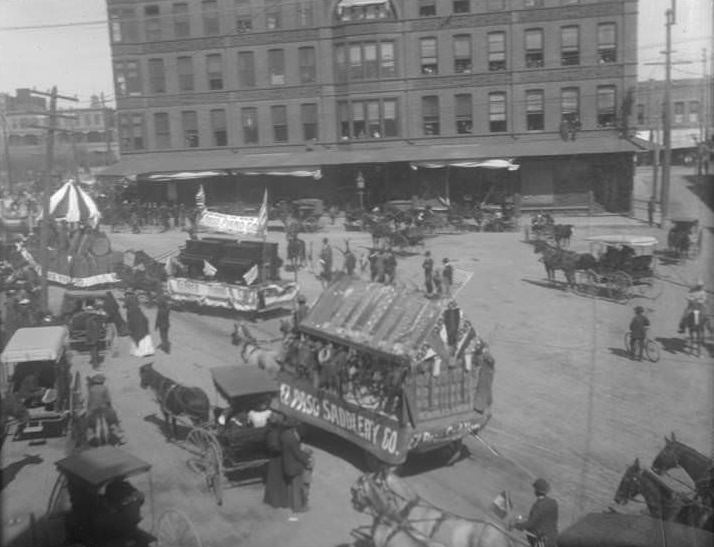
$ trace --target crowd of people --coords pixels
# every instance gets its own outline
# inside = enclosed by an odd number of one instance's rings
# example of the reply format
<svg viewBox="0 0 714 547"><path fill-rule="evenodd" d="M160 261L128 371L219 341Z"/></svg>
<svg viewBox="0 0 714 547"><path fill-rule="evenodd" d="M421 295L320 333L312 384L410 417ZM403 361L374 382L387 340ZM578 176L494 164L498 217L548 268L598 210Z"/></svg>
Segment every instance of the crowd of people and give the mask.
<svg viewBox="0 0 714 547"><path fill-rule="evenodd" d="M192 233L196 231L196 224L199 208L194 206L187 206L181 203L153 202L138 200L130 201L126 200L120 203L109 201L100 201L99 206L106 223L110 225L112 231L116 231L125 226L129 227L133 233L139 233L148 228L158 229L163 232L175 229L188 231Z"/></svg>

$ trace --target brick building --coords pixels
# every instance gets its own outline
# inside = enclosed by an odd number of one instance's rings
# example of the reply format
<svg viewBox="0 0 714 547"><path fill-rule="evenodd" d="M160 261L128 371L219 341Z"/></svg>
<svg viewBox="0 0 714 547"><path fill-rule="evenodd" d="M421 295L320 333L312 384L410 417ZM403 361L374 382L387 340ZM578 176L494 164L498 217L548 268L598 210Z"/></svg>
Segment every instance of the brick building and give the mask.
<svg viewBox="0 0 714 547"><path fill-rule="evenodd" d="M344 204L355 200L357 173L363 173L368 204L392 198L447 195L453 199L503 199L504 195L519 194L525 206L588 207L589 195L610 211L628 208L635 146L626 137L636 78L637 1L625 0L108 0L122 161L105 172L106 177L136 177L141 187L163 199L189 199L200 181L206 185L209 200L257 197L266 182L274 197L321 197ZM470 161L505 158L521 166L517 171L461 167ZM315 180L295 176L319 173Z"/></svg>

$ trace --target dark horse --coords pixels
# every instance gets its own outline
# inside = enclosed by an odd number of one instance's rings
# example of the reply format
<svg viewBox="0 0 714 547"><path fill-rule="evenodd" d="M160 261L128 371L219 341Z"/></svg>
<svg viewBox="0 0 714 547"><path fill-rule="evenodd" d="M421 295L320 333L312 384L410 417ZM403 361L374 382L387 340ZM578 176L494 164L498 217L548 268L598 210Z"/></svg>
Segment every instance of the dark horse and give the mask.
<svg viewBox="0 0 714 547"><path fill-rule="evenodd" d="M570 245L570 241L573 234L573 224L556 224L553 229L554 237L557 247L567 247Z"/></svg>
<svg viewBox="0 0 714 547"><path fill-rule="evenodd" d="M689 334L689 349L690 353L699 356L701 355L701 349L704 342L705 334L705 329L712 330L704 311L704 306L701 304L695 304L687 311L684 324Z"/></svg>
<svg viewBox="0 0 714 547"><path fill-rule="evenodd" d="M556 270L561 270L564 272L568 286L572 288L576 286L575 274L577 270L584 270L591 269L597 265L596 259L591 254L579 254L571 251L567 251L541 240L534 241L534 253L541 254L541 259L544 264L549 281L556 282L555 274Z"/></svg>
<svg viewBox="0 0 714 547"><path fill-rule="evenodd" d="M171 438L176 438L176 416L185 415L196 425L208 423L210 406L207 394L200 388L183 386L154 370L152 362L140 367L141 388L151 388L155 395L163 413L167 429Z"/></svg>
<svg viewBox="0 0 714 547"><path fill-rule="evenodd" d="M711 519L712 509L675 491L656 474L652 471L641 467L638 458L626 470L617 489L614 499L616 503L623 505L634 499L639 495L643 497L651 517L667 521L673 521L683 524L700 528Z"/></svg>
<svg viewBox="0 0 714 547"><path fill-rule="evenodd" d="M677 440L673 432L670 439L665 437L665 447L661 450L653 461L652 468L658 475L676 467L681 467L693 481L697 497L705 503L714 505L714 460Z"/></svg>

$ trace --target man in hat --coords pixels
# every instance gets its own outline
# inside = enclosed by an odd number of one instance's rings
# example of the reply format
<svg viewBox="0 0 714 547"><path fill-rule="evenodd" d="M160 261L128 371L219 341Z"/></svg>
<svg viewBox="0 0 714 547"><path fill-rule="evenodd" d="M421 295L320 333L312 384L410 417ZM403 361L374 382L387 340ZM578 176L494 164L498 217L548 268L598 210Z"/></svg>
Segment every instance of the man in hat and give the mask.
<svg viewBox="0 0 714 547"><path fill-rule="evenodd" d="M331 280L332 266L333 260L332 249L327 238L323 238L323 244L319 256L319 261L322 269L321 272L321 278L328 284Z"/></svg>
<svg viewBox="0 0 714 547"><path fill-rule="evenodd" d="M537 478L533 484L536 501L532 506L527 520L517 520L513 525L517 529L526 531L529 542L532 547L556 547L556 543L558 532L558 505L556 501L547 495L550 489L549 483L544 478Z"/></svg>
<svg viewBox="0 0 714 547"><path fill-rule="evenodd" d="M424 271L424 278L426 294L431 295L434 289L433 282L433 277L434 263L430 251L427 250L425 253L425 257L423 262L422 267Z"/></svg>
<svg viewBox="0 0 714 547"><path fill-rule="evenodd" d="M85 322L85 335L86 345L90 353L90 363L95 370L100 365L99 347L101 336L101 327L102 319L99 313L96 313L92 304L88 304L86 307Z"/></svg>
<svg viewBox="0 0 714 547"><path fill-rule="evenodd" d="M170 324L169 318L170 312L169 300L165 294L161 294L158 298L157 305L157 310L155 322L155 330L158 330L160 335L160 342L159 346L165 353L170 354L170 343L168 335Z"/></svg>
<svg viewBox="0 0 714 547"><path fill-rule="evenodd" d="M650 325L650 321L644 314L644 310L642 306L636 306L634 310L635 311L635 315L631 321L629 326L631 342L629 350L630 354L630 358L635 359L635 353L637 353L637 359L641 361L642 359L646 336L647 329Z"/></svg>
<svg viewBox="0 0 714 547"><path fill-rule="evenodd" d="M686 322L689 313L694 309L703 309L707 300L707 295L704 289L704 284L701 278L698 278L694 285L691 288L687 296L687 305L680 319L678 331L680 334L685 332Z"/></svg>
<svg viewBox="0 0 714 547"><path fill-rule="evenodd" d="M295 331L303 319L307 316L309 312L309 308L306 301L306 297L304 295L300 294L297 299L298 305L296 309L293 314L293 330Z"/></svg>

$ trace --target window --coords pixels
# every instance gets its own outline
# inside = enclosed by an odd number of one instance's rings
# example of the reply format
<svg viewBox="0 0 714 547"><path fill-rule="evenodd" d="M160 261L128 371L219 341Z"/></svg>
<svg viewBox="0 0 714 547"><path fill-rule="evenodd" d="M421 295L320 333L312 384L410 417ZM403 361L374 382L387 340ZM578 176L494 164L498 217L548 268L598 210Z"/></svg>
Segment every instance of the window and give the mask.
<svg viewBox="0 0 714 547"><path fill-rule="evenodd" d="M420 43L421 73L429 75L436 74L438 73L437 47L437 42L436 38L421 38Z"/></svg>
<svg viewBox="0 0 714 547"><path fill-rule="evenodd" d="M489 128L490 132L504 132L507 130L506 107L506 94L501 92L489 93Z"/></svg>
<svg viewBox="0 0 714 547"><path fill-rule="evenodd" d="M255 87L256 84L255 79L255 75L254 54L252 51L238 52L238 83L240 87L247 88Z"/></svg>
<svg viewBox="0 0 714 547"><path fill-rule="evenodd" d="M252 107L241 108L241 117L243 132L243 138L244 144L257 144L259 139L257 119L257 108Z"/></svg>
<svg viewBox="0 0 714 547"><path fill-rule="evenodd" d="M316 66L315 47L302 47L298 49L299 65L300 83L310 83L316 81Z"/></svg>
<svg viewBox="0 0 714 547"><path fill-rule="evenodd" d="M176 38L190 37L190 23L189 8L187 3L178 3L172 5L174 36Z"/></svg>
<svg viewBox="0 0 714 547"><path fill-rule="evenodd" d="M453 0L453 12L457 14L462 13L470 13L470 0Z"/></svg>
<svg viewBox="0 0 714 547"><path fill-rule="evenodd" d="M529 29L525 31L525 64L527 68L538 68L544 66L543 43L543 29Z"/></svg>
<svg viewBox="0 0 714 547"><path fill-rule="evenodd" d="M211 128L213 139L213 146L219 147L228 146L228 136L227 129L226 114L224 109L215 109L210 111Z"/></svg>
<svg viewBox="0 0 714 547"><path fill-rule="evenodd" d="M367 79L375 79L378 74L377 49L377 43L365 43L363 47L364 61L364 77Z"/></svg>
<svg viewBox="0 0 714 547"><path fill-rule="evenodd" d="M140 150L144 150L144 119L143 114L138 113L134 114L121 114L119 117L119 126L120 146L122 151Z"/></svg>
<svg viewBox="0 0 714 547"><path fill-rule="evenodd" d="M526 92L526 127L528 131L539 131L544 129L544 94L542 90L530 90Z"/></svg>
<svg viewBox="0 0 714 547"><path fill-rule="evenodd" d="M345 101L340 101L338 104L338 121L339 127L338 129L341 140L348 140L351 136L351 126L350 103Z"/></svg>
<svg viewBox="0 0 714 547"><path fill-rule="evenodd" d="M149 88L149 93L166 93L166 83L164 63L163 59L149 59L148 62Z"/></svg>
<svg viewBox="0 0 714 547"><path fill-rule="evenodd" d="M335 64L336 78L338 82L342 82L347 81L348 77L347 67L346 48L344 44L340 44L335 46Z"/></svg>
<svg viewBox="0 0 714 547"><path fill-rule="evenodd" d="M457 94L455 98L456 134L471 134L473 125L472 110L472 98L471 94Z"/></svg>
<svg viewBox="0 0 714 547"><path fill-rule="evenodd" d="M288 142L287 108L283 105L278 105L276 106L271 106L271 116L273 131L273 142Z"/></svg>
<svg viewBox="0 0 714 547"><path fill-rule="evenodd" d="M674 123L678 124L682 124L684 121L684 108L685 102L674 102ZM598 94L598 100L599 98L599 92ZM599 107L599 100L598 105Z"/></svg>
<svg viewBox="0 0 714 547"><path fill-rule="evenodd" d="M419 16L421 17L436 16L436 0L419 0Z"/></svg>
<svg viewBox="0 0 714 547"><path fill-rule="evenodd" d="M636 114L637 124L642 125L646 124L645 123L645 105L643 104L637 104L636 107Z"/></svg>
<svg viewBox="0 0 714 547"><path fill-rule="evenodd" d="M141 95L142 92L138 61L115 61L114 66L116 92L117 96L132 96Z"/></svg>
<svg viewBox="0 0 714 547"><path fill-rule="evenodd" d="M564 122L575 124L579 123L580 118L579 113L579 88L566 88L561 90L561 121Z"/></svg>
<svg viewBox="0 0 714 547"><path fill-rule="evenodd" d="M196 111L182 111L183 146L185 147L190 148L195 148L199 146L199 137L197 115Z"/></svg>
<svg viewBox="0 0 714 547"><path fill-rule="evenodd" d="M346 140L351 138L366 139L377 139L398 136L397 101L393 99L384 99L382 100L354 101L350 102L342 101L337 103L338 123L338 131L341 139Z"/></svg>
<svg viewBox="0 0 714 547"><path fill-rule="evenodd" d="M382 101L383 119L383 126L384 130L383 133L385 137L395 137L399 135L397 109L397 101L394 99L386 99Z"/></svg>
<svg viewBox="0 0 714 547"><path fill-rule="evenodd" d="M133 42L138 41L138 27L134 10L131 8L120 8L110 10L110 29L111 37L113 42Z"/></svg>
<svg viewBox="0 0 714 547"><path fill-rule="evenodd" d="M579 39L579 26L567 26L561 28L561 65L565 66L576 65L580 64Z"/></svg>
<svg viewBox="0 0 714 547"><path fill-rule="evenodd" d="M506 70L505 45L505 32L493 32L488 34L488 63L489 71L499 71Z"/></svg>
<svg viewBox="0 0 714 547"><path fill-rule="evenodd" d="M363 79L362 47L361 44L351 44L349 47L349 78L352 80Z"/></svg>
<svg viewBox="0 0 714 547"><path fill-rule="evenodd" d="M303 27L310 27L314 26L314 12L313 7L312 0L303 0L296 3L296 8L297 22L298 26Z"/></svg>
<svg viewBox="0 0 714 547"><path fill-rule="evenodd" d="M396 76L396 69L394 49L394 42L380 42L380 77L391 77Z"/></svg>
<svg viewBox="0 0 714 547"><path fill-rule="evenodd" d="M219 90L223 89L223 81L222 58L220 54L212 54L206 56L206 63L208 87L209 90Z"/></svg>
<svg viewBox="0 0 714 547"><path fill-rule="evenodd" d="M525 7L543 7L543 0L525 0Z"/></svg>
<svg viewBox="0 0 714 547"><path fill-rule="evenodd" d="M265 0L265 7L266 29L277 29L281 28L281 17L279 0Z"/></svg>
<svg viewBox="0 0 714 547"><path fill-rule="evenodd" d="M270 81L270 85L285 85L284 51L281 49L273 49L268 51L268 64Z"/></svg>
<svg viewBox="0 0 714 547"><path fill-rule="evenodd" d="M374 139L378 139L382 138L380 111L380 105L378 100L365 101L366 111L366 124L367 130L366 132L368 137Z"/></svg>
<svg viewBox="0 0 714 547"><path fill-rule="evenodd" d="M157 41L161 40L161 23L159 5L148 5L144 7L144 16L146 41Z"/></svg>
<svg viewBox="0 0 714 547"><path fill-rule="evenodd" d="M306 141L317 140L318 136L318 127L317 104L312 103L310 104L301 104L301 118L303 130L303 139Z"/></svg>
<svg viewBox="0 0 714 547"><path fill-rule="evenodd" d="M615 23L600 23L598 26L598 63L613 63L617 61L616 31L616 27Z"/></svg>
<svg viewBox="0 0 714 547"><path fill-rule="evenodd" d="M690 101L689 104L688 119L689 123L693 123L694 124L699 123L699 119L700 105L699 101Z"/></svg>
<svg viewBox="0 0 714 547"><path fill-rule="evenodd" d="M454 73L471 73L472 68L471 45L471 35L460 35L453 38L454 58Z"/></svg>
<svg viewBox="0 0 714 547"><path fill-rule="evenodd" d="M235 10L235 29L236 33L241 33L249 31L253 29L252 11L250 5L250 0L235 0L234 6Z"/></svg>
<svg viewBox="0 0 714 547"><path fill-rule="evenodd" d="M155 145L157 149L166 149L171 147L169 114L164 112L165 113L154 113Z"/></svg>
<svg viewBox="0 0 714 547"><path fill-rule="evenodd" d="M352 101L352 114L353 134L355 138L360 139L367 138L364 109L364 101Z"/></svg>
<svg viewBox="0 0 714 547"><path fill-rule="evenodd" d="M203 19L204 35L216 35L220 34L220 23L218 7L216 0L203 0L202 5Z"/></svg>
<svg viewBox="0 0 714 547"><path fill-rule="evenodd" d="M192 57L179 57L177 60L178 85L179 91L194 91L194 78Z"/></svg>
<svg viewBox="0 0 714 547"><path fill-rule="evenodd" d="M616 88L613 86L599 86L597 89L597 123L598 127L614 127L616 124Z"/></svg>
<svg viewBox="0 0 714 547"><path fill-rule="evenodd" d="M426 96L422 98L422 112L423 134L426 135L440 135L439 110L439 103L438 96Z"/></svg>

